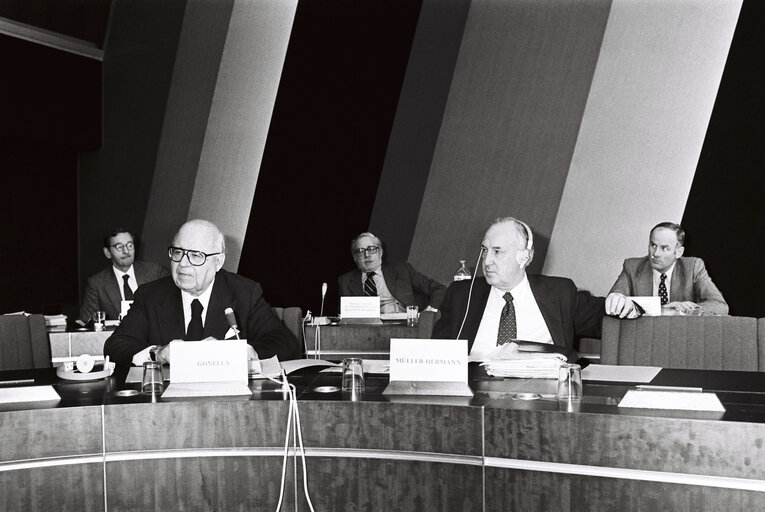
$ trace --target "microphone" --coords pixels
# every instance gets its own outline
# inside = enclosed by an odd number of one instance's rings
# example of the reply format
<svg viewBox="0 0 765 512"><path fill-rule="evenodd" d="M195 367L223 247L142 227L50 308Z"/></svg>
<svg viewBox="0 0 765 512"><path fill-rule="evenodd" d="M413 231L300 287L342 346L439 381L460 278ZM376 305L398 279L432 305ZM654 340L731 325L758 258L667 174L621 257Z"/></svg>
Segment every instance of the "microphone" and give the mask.
<svg viewBox="0 0 765 512"><path fill-rule="evenodd" d="M321 302L320 315L318 316L323 316L324 299L325 299L326 294L328 286L326 282L322 283L321 294Z"/></svg>
<svg viewBox="0 0 765 512"><path fill-rule="evenodd" d="M223 311L231 328L234 332L237 340L240 339L239 335L238 328L234 312L232 308L228 307Z"/></svg>

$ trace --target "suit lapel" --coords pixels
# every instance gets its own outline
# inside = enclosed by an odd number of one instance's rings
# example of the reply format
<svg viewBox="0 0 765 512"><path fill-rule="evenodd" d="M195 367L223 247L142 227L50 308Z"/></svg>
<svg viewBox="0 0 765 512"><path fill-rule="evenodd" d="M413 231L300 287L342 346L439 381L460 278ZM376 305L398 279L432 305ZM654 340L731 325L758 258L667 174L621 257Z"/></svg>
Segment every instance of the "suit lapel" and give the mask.
<svg viewBox="0 0 765 512"><path fill-rule="evenodd" d="M108 268L108 277L106 285L106 293L108 298L115 310L119 313L121 310L121 303L122 297L119 288L120 284L118 283L117 278L112 268Z"/></svg>
<svg viewBox="0 0 765 512"><path fill-rule="evenodd" d="M551 293L548 286L543 282L538 281L534 276L528 276L529 284L533 295L552 338L554 345L567 346L563 326L560 321L561 317L559 299L556 294Z"/></svg>
<svg viewBox="0 0 765 512"><path fill-rule="evenodd" d="M685 270L679 258L675 264L673 269L670 287L670 292L669 301L676 301L678 297L684 297L685 295L683 288L683 284L685 283Z"/></svg>
<svg viewBox="0 0 765 512"><path fill-rule="evenodd" d="M360 270L354 270L350 279L349 287L351 292L351 296L363 296L362 276Z"/></svg>
<svg viewBox="0 0 765 512"><path fill-rule="evenodd" d="M226 285L224 276L219 272L216 277L212 290L204 325L203 334L204 337L212 336L217 339L224 339L225 335L230 327L224 313L225 309L229 307L236 311L236 303ZM242 319L237 318L237 325L242 329Z"/></svg>
<svg viewBox="0 0 765 512"><path fill-rule="evenodd" d="M648 258L645 258L641 263L638 268L636 276L636 296L653 296L653 273Z"/></svg>
<svg viewBox="0 0 765 512"><path fill-rule="evenodd" d="M383 274L384 280L388 290L395 299L396 295L397 297L395 284L397 280L397 277L394 266L386 264L381 266L381 271Z"/></svg>
<svg viewBox="0 0 765 512"><path fill-rule="evenodd" d="M468 339L468 354L472 348L488 300L491 287L485 280L485 278L480 278L475 281L472 297L467 307L468 313L463 330L459 338L462 339ZM458 318L461 324L462 319Z"/></svg>
<svg viewBox="0 0 765 512"><path fill-rule="evenodd" d="M178 339L182 340L185 336L185 323L180 288L179 290L171 280L162 301L158 303L159 308L157 316L160 327L161 339L170 341Z"/></svg>

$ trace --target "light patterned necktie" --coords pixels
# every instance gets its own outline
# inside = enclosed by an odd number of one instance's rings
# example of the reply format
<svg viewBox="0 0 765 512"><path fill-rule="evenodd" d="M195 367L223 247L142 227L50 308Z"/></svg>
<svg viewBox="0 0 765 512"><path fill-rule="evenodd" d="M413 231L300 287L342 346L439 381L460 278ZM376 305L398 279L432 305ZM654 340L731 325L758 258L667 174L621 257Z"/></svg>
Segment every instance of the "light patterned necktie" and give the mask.
<svg viewBox="0 0 765 512"><path fill-rule="evenodd" d="M660 282L658 290L658 293L661 301L661 305L665 305L669 303L667 290L665 281L666 281L667 276L665 273L661 273L660 278Z"/></svg>
<svg viewBox="0 0 765 512"><path fill-rule="evenodd" d="M367 273L366 279L364 283L364 296L377 296L378 294L377 288L375 282L373 278L375 274L375 271Z"/></svg>
<svg viewBox="0 0 765 512"><path fill-rule="evenodd" d="M497 340L497 346L508 343L517 338L517 328L515 310L513 302L513 297L510 292L506 292L503 296L506 303L502 310L500 318Z"/></svg>

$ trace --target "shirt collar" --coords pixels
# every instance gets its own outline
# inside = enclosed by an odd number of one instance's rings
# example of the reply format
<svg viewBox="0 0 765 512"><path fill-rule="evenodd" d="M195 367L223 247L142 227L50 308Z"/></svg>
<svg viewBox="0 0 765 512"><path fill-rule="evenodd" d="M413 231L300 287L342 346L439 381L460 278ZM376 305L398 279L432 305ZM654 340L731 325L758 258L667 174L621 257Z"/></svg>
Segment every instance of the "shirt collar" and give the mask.
<svg viewBox="0 0 765 512"><path fill-rule="evenodd" d="M131 265L127 271L128 272L123 272L113 265L112 269L115 275L119 281L122 281L122 276L124 275L128 275L135 279L135 274L134 267L131 263Z"/></svg>
<svg viewBox="0 0 765 512"><path fill-rule="evenodd" d="M530 285L525 272L522 279L515 287L510 290L510 292L513 297L514 301L528 297L531 293ZM491 288L491 292L496 298L500 298L504 301L503 295L507 292L493 286Z"/></svg>
<svg viewBox="0 0 765 512"><path fill-rule="evenodd" d="M212 282L204 292L198 296L195 296L184 290L181 290L181 294L184 308L189 307L191 303L194 299L198 299L202 305L204 309L203 311L206 312L210 299L215 280L215 277Z"/></svg>

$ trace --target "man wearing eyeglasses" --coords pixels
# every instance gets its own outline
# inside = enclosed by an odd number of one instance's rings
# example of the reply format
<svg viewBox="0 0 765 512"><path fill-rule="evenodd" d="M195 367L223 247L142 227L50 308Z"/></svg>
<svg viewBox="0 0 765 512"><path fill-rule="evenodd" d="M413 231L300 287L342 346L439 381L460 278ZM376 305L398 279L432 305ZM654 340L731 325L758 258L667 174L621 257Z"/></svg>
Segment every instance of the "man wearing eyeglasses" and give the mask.
<svg viewBox="0 0 765 512"><path fill-rule="evenodd" d="M225 237L214 224L203 220L192 220L181 226L168 250L171 269L171 276L143 286L135 293L135 300L128 314L104 345L104 354L118 364L139 366L150 359L169 363L168 342L175 340L229 339L236 336L225 317L225 309L233 309L240 339L245 339L261 360L276 355L281 360L300 358L301 351L298 341L275 315L263 297L261 286L254 281L222 269L225 259Z"/></svg>
<svg viewBox="0 0 765 512"><path fill-rule="evenodd" d="M384 251L382 241L371 233L365 232L354 238L351 244L351 251L357 269L342 275L338 280L340 296L380 296L381 313L406 312L406 305L418 305L421 309L435 311L440 307L447 287L416 271L413 266L406 262L388 263L383 262Z"/></svg>
<svg viewBox="0 0 765 512"><path fill-rule="evenodd" d="M140 285L150 282L168 275L167 269L153 262L135 261L135 238L128 230L116 228L104 237L103 250L105 257L111 261L110 267L99 272L88 279L80 311L78 324L85 325L90 321L95 311L104 311L108 319L117 320L121 310L121 300L133 300L133 294Z"/></svg>

